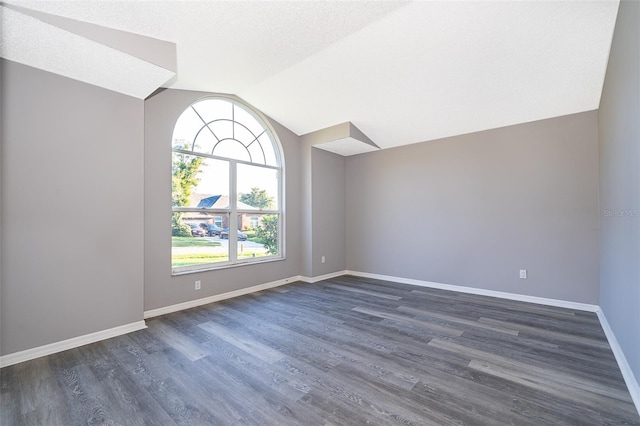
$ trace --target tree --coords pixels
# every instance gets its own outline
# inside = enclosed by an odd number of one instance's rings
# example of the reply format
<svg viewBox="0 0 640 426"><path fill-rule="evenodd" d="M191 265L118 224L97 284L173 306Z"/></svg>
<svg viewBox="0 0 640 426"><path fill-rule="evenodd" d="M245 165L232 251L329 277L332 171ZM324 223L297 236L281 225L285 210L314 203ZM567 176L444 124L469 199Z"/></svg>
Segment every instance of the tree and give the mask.
<svg viewBox="0 0 640 426"><path fill-rule="evenodd" d="M261 240L268 254L274 255L278 254L278 215L267 215L262 217L262 226L257 228L256 227L255 236Z"/></svg>
<svg viewBox="0 0 640 426"><path fill-rule="evenodd" d="M201 157L193 157L178 153L175 153L173 158L172 171L172 205L177 207L188 206L192 190L199 182L198 174L201 173L200 167L203 160ZM182 213L175 211L172 215L172 236L192 236L190 228L182 222Z"/></svg>
<svg viewBox="0 0 640 426"><path fill-rule="evenodd" d="M188 156L184 154L175 153L173 158L172 171L172 206L188 206L192 190L199 182L198 174L201 173L200 167L203 161L203 157L192 156Z"/></svg>
<svg viewBox="0 0 640 426"><path fill-rule="evenodd" d="M246 194L241 194L240 201L248 205L261 209L271 209L273 202L273 197L269 197L266 190L262 190L257 187L253 187L250 193Z"/></svg>

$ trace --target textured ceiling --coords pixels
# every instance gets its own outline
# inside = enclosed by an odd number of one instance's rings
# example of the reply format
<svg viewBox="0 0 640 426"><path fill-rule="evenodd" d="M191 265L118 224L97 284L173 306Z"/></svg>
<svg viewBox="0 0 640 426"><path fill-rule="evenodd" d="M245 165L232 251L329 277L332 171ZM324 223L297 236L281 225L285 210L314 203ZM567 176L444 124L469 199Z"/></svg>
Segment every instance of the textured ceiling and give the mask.
<svg viewBox="0 0 640 426"><path fill-rule="evenodd" d="M143 99L149 95L161 85L167 82L175 75L174 71L154 64L122 50L115 49L104 44L36 18L19 10L15 10L0 4L0 15L2 19L2 37L0 41L0 56L7 59L131 96ZM102 35L110 39L114 37L122 37L123 34L115 34L114 30L99 28L91 28L102 30ZM167 46L174 51L176 46ZM139 37L129 34L139 41ZM143 43L147 48L150 43Z"/></svg>
<svg viewBox="0 0 640 426"><path fill-rule="evenodd" d="M6 2L38 11L175 43L177 48L177 76L164 86L237 95L300 135L350 121L379 146L385 148L579 112L598 108L619 1L517 1L321 2L89 1L11 1ZM74 62L74 51L60 54Z"/></svg>

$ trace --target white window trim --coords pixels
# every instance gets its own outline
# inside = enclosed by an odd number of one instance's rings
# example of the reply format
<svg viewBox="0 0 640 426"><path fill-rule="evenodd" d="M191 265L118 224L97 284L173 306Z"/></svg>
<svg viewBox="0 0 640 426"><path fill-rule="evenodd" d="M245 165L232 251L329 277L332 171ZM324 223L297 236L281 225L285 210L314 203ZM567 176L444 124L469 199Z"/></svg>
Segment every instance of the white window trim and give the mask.
<svg viewBox="0 0 640 426"><path fill-rule="evenodd" d="M237 159L212 155L188 150L172 148L172 152L220 160L229 162L229 209L198 209L190 207L172 207L172 212L201 212L211 214L229 214L229 261L194 265L171 268L172 276L208 271L225 269L272 262L286 260L286 176L284 152L278 136L270 122L263 114L250 105L231 96L223 95L215 95L197 99L190 104L187 109L198 102L209 99L222 99L235 104L240 104L250 114L266 127L272 136L272 141L279 166L255 163ZM238 210L236 196L237 164L245 164L270 169L278 170L278 191L277 198L280 208L276 210ZM237 228L238 214L249 213L258 213L265 214L275 214L279 215L278 224L278 254L253 258L237 259L237 252L238 242L236 233L230 231Z"/></svg>

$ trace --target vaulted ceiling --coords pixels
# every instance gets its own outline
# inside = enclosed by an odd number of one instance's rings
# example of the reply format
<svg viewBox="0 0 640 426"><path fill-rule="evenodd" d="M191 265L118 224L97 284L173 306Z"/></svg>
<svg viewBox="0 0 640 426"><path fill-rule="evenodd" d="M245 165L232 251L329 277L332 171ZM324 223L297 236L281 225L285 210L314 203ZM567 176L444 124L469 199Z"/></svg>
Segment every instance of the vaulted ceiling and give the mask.
<svg viewBox="0 0 640 426"><path fill-rule="evenodd" d="M366 1L329 2L103 1L7 1L1 6L3 27L0 51L3 57L143 99L159 86L182 89L235 94L300 135L350 121L378 146L386 148L580 112L598 109L618 7L618 0L586 1L431 1L409 2Z"/></svg>

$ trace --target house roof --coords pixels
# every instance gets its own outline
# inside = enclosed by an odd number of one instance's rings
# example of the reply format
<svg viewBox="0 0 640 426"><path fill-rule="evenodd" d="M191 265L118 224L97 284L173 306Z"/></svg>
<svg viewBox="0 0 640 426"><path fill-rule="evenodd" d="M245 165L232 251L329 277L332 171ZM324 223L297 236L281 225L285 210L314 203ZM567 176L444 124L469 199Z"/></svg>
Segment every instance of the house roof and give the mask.
<svg viewBox="0 0 640 426"><path fill-rule="evenodd" d="M192 194L190 198L190 206L196 205L198 209L199 208L216 209L225 209L229 207L229 196L225 195L197 194ZM242 210L260 210L255 207L249 205L240 201L237 201L237 209Z"/></svg>
<svg viewBox="0 0 640 426"><path fill-rule="evenodd" d="M142 98L150 94L154 86L235 94L300 135L351 122L378 147L386 148L591 110L598 109L618 7L618 0L570 1L401 1L307 2L83 1L52 1L6 0L0 7L4 38L0 53L6 58Z"/></svg>
<svg viewBox="0 0 640 426"><path fill-rule="evenodd" d="M198 203L197 207L200 208L212 208L221 197L221 195L214 195L207 197L203 198L202 197ZM228 201L227 204L228 206Z"/></svg>

